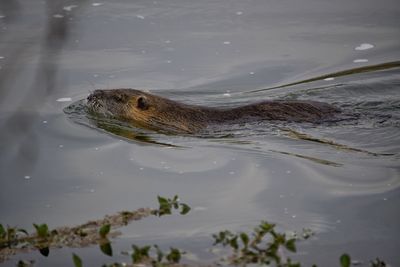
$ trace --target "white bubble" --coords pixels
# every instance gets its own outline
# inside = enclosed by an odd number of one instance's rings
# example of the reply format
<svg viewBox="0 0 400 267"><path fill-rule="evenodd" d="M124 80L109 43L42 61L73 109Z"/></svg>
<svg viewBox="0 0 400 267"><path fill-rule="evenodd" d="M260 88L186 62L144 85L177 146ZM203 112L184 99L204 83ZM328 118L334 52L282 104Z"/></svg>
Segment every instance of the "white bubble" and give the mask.
<svg viewBox="0 0 400 267"><path fill-rule="evenodd" d="M41 122L44 124L47 124L49 122L45 120Z"/></svg>
<svg viewBox="0 0 400 267"><path fill-rule="evenodd" d="M92 6L96 7L99 6L103 5L103 3L92 3Z"/></svg>
<svg viewBox="0 0 400 267"><path fill-rule="evenodd" d="M59 148L63 148L65 146L61 144L60 143Z"/></svg>
<svg viewBox="0 0 400 267"><path fill-rule="evenodd" d="M352 61L355 63L363 63L368 62L368 59L357 59Z"/></svg>
<svg viewBox="0 0 400 267"><path fill-rule="evenodd" d="M95 191L95 189L90 189L89 191L90 193L94 193Z"/></svg>
<svg viewBox="0 0 400 267"><path fill-rule="evenodd" d="M230 97L232 95L229 93L224 93L223 96Z"/></svg>
<svg viewBox="0 0 400 267"><path fill-rule="evenodd" d="M71 5L69 6L64 6L63 8L64 10L70 12L68 11L73 11L71 10L79 6L75 5Z"/></svg>
<svg viewBox="0 0 400 267"><path fill-rule="evenodd" d="M229 41L224 41L223 44L228 45L232 43Z"/></svg>
<svg viewBox="0 0 400 267"><path fill-rule="evenodd" d="M0 56L0 60L6 58L4 56Z"/></svg>
<svg viewBox="0 0 400 267"><path fill-rule="evenodd" d="M2 19L6 17L4 15L0 15L0 19Z"/></svg>
<svg viewBox="0 0 400 267"><path fill-rule="evenodd" d="M73 100L69 97L63 97L65 98L60 98L55 101L59 102L68 102Z"/></svg>
<svg viewBox="0 0 400 267"><path fill-rule="evenodd" d="M61 14L54 14L53 17L56 18L62 18L65 16Z"/></svg>
<svg viewBox="0 0 400 267"><path fill-rule="evenodd" d="M25 178L24 179L28 180L31 179L31 176L27 175L23 177Z"/></svg>
<svg viewBox="0 0 400 267"><path fill-rule="evenodd" d="M327 77L329 78L325 78L324 81L332 81L335 79L332 77Z"/></svg>
<svg viewBox="0 0 400 267"><path fill-rule="evenodd" d="M244 13L241 11L236 12L237 15L242 15Z"/></svg>
<svg viewBox="0 0 400 267"><path fill-rule="evenodd" d="M355 50L360 50L358 51L370 49L374 47L374 45L367 43L363 43L359 45L360 46L355 47Z"/></svg>
<svg viewBox="0 0 400 267"><path fill-rule="evenodd" d="M203 211L208 209L205 207L199 206L197 206L192 209L195 211Z"/></svg>
<svg viewBox="0 0 400 267"><path fill-rule="evenodd" d="M137 18L141 19L145 19L146 18L142 15L136 15Z"/></svg>
<svg viewBox="0 0 400 267"><path fill-rule="evenodd" d="M254 72L249 72L250 75L254 75L256 73Z"/></svg>

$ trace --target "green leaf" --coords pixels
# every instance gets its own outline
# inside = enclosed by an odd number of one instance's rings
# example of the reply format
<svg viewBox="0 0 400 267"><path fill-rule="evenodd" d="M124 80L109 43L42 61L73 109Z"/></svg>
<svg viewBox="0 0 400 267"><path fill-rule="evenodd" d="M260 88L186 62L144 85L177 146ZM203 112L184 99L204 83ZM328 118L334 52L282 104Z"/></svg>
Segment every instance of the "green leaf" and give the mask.
<svg viewBox="0 0 400 267"><path fill-rule="evenodd" d="M134 250L131 256L132 258L132 262L135 263L141 263L144 259L149 258L149 252L151 247L149 246L145 246L141 248L135 245L132 245L133 250Z"/></svg>
<svg viewBox="0 0 400 267"><path fill-rule="evenodd" d="M178 201L179 203L179 199L177 195L175 195L173 199L174 200L169 200L169 203L173 205L174 209L178 209L179 208Z"/></svg>
<svg viewBox="0 0 400 267"><path fill-rule="evenodd" d="M38 224L33 224L34 228L35 227L37 235L40 237L44 238L48 236L48 228L47 224L43 224L37 225Z"/></svg>
<svg viewBox="0 0 400 267"><path fill-rule="evenodd" d="M165 198L158 196L159 208L158 215L160 216L168 214L171 214L171 203Z"/></svg>
<svg viewBox="0 0 400 267"><path fill-rule="evenodd" d="M162 206L169 206L169 203L167 199L160 196L158 196L158 201L161 209Z"/></svg>
<svg viewBox="0 0 400 267"><path fill-rule="evenodd" d="M275 226L274 224L271 224L267 222L263 221L260 225L259 227L266 233L271 231Z"/></svg>
<svg viewBox="0 0 400 267"><path fill-rule="evenodd" d="M240 237L245 247L247 247L249 242L249 238L247 234L242 232L241 234L240 232Z"/></svg>
<svg viewBox="0 0 400 267"><path fill-rule="evenodd" d="M4 228L2 224L0 224L0 238L5 238L6 234L5 228Z"/></svg>
<svg viewBox="0 0 400 267"><path fill-rule="evenodd" d="M161 262L164 256L163 252L162 252L158 246L159 245L154 245L155 249L156 249L157 257L157 262Z"/></svg>
<svg viewBox="0 0 400 267"><path fill-rule="evenodd" d="M182 208L182 209L180 213L182 215L184 215L188 213L191 209L187 204L182 203L180 204Z"/></svg>
<svg viewBox="0 0 400 267"><path fill-rule="evenodd" d="M142 255L148 257L149 257L149 252L151 248L151 246L145 246L140 249Z"/></svg>
<svg viewBox="0 0 400 267"><path fill-rule="evenodd" d="M287 267L301 267L301 264L299 263L289 263L288 262Z"/></svg>
<svg viewBox="0 0 400 267"><path fill-rule="evenodd" d="M47 257L48 256L50 252L49 247L44 247L46 248L40 248L39 251L43 256Z"/></svg>
<svg viewBox="0 0 400 267"><path fill-rule="evenodd" d="M33 266L33 261L19 260L16 266L19 267L29 267Z"/></svg>
<svg viewBox="0 0 400 267"><path fill-rule="evenodd" d="M132 258L132 262L135 263L139 263L141 262L143 257L142 256L140 252L140 248L135 245L132 245L133 250L134 250L131 256Z"/></svg>
<svg viewBox="0 0 400 267"><path fill-rule="evenodd" d="M82 262L81 258L77 255L73 253L73 262L75 267L82 267Z"/></svg>
<svg viewBox="0 0 400 267"><path fill-rule="evenodd" d="M292 252L296 252L296 247L295 245L296 239L291 239L287 241L285 245L286 249L287 249Z"/></svg>
<svg viewBox="0 0 400 267"><path fill-rule="evenodd" d="M351 261L350 256L347 254L342 254L340 258L340 261L341 267L350 267Z"/></svg>
<svg viewBox="0 0 400 267"><path fill-rule="evenodd" d="M236 250L238 249L238 241L237 243L238 236L233 237L229 242L229 245Z"/></svg>
<svg viewBox="0 0 400 267"><path fill-rule="evenodd" d="M102 226L99 230L99 234L101 238L106 238L106 237L110 231L111 227L111 225L110 224L106 224Z"/></svg>
<svg viewBox="0 0 400 267"><path fill-rule="evenodd" d="M113 255L111 243L109 242L105 242L107 243L100 244L100 250L106 255L111 257Z"/></svg>
<svg viewBox="0 0 400 267"><path fill-rule="evenodd" d="M178 249L174 248L173 249L172 247L170 252L166 257L169 263L179 263L179 262L181 258L181 253Z"/></svg>

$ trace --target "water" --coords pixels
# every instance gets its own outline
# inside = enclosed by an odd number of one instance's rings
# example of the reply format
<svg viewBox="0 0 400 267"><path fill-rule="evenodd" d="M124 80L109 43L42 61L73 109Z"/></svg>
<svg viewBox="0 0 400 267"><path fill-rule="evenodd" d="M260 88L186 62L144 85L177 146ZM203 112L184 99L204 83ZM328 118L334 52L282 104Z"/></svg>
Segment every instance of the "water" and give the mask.
<svg viewBox="0 0 400 267"><path fill-rule="evenodd" d="M51 227L78 224L123 210L157 206L156 196L178 196L193 208L188 215L145 219L123 228L123 236L113 241L114 258L104 257L97 248L51 250L48 259L36 253L16 255L3 266L14 266L17 259L35 259L38 266L71 265L71 251L79 254L85 263L94 266L109 262L130 260L117 252L129 249L131 244L159 244L164 247L175 246L189 251L202 261L210 260L211 234L224 229L249 231L262 220L276 222L281 230L313 229L317 236L300 245L297 257L304 265L337 266L339 256L345 251L365 265L377 256L394 266L400 265L397 251L400 246L400 218L398 214L400 175L400 128L399 7L396 1L365 1L361 4L338 0L334 1L185 1L130 1L96 2L50 1L47 9L42 2L19 3L5 0L0 6L0 39L0 126L0 178L0 223L32 229L31 223L47 223ZM226 107L268 99L286 98L324 101L339 107L349 116L348 120L321 124L255 123L222 128L207 137L172 136L136 129L133 135L97 128L76 107L94 88L130 88L142 89L186 103ZM62 111L74 103L73 116Z"/></svg>

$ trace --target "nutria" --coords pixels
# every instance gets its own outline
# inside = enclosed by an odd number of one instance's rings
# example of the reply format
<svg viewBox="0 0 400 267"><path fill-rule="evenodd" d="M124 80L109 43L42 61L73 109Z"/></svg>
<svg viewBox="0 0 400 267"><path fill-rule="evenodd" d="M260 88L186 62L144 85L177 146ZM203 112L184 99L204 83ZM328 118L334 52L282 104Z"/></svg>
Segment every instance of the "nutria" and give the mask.
<svg viewBox="0 0 400 267"><path fill-rule="evenodd" d="M319 122L323 120L334 116L339 110L329 104L315 101L286 100L264 101L252 104L226 109L185 104L138 90L132 89L116 89L112 90L96 90L87 97L88 112L124 121L139 127L165 132L182 133L196 133L213 124L218 124L232 122L240 122L252 120L274 120L300 122Z"/></svg>

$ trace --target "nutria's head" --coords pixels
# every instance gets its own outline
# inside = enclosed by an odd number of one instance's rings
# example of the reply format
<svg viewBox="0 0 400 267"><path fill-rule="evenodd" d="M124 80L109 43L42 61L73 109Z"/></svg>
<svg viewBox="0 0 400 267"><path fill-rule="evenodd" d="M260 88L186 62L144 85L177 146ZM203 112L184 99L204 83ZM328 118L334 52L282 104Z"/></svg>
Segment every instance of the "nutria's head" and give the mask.
<svg viewBox="0 0 400 267"><path fill-rule="evenodd" d="M132 113L136 113L140 116L143 112L149 109L150 105L149 101L144 93L138 90L130 89L116 89L114 90L96 90L87 97L87 104L90 112L107 117L119 119L127 119L132 118Z"/></svg>
<svg viewBox="0 0 400 267"><path fill-rule="evenodd" d="M114 89L112 90L96 90L87 97L87 105L90 112L99 115L128 122L141 127L171 132L194 132L205 125L199 114L199 110L191 106L180 103L154 95L133 89Z"/></svg>

